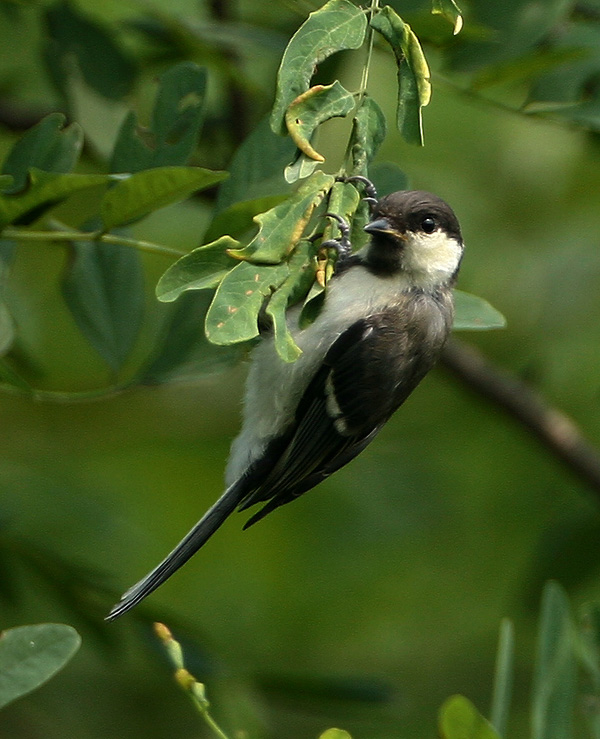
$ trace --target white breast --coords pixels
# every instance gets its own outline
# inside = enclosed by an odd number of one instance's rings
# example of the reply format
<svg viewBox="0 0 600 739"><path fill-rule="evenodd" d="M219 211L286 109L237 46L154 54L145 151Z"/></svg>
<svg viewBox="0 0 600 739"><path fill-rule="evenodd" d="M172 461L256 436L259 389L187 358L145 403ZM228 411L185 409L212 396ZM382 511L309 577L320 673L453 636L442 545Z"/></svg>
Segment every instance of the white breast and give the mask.
<svg viewBox="0 0 600 739"><path fill-rule="evenodd" d="M304 391L321 364L328 350L341 333L361 317L378 312L397 300L399 294L412 286L403 272L386 279L374 276L365 268L358 266L350 269L331 281L324 306L316 320L302 331L297 327L300 307L290 310L288 324L295 341L303 352L296 362L286 364L277 356L271 336L266 338L254 349L247 381L242 430L232 445L226 472L226 484L229 485L239 478L251 462L260 457L269 441L280 434L291 420Z"/></svg>

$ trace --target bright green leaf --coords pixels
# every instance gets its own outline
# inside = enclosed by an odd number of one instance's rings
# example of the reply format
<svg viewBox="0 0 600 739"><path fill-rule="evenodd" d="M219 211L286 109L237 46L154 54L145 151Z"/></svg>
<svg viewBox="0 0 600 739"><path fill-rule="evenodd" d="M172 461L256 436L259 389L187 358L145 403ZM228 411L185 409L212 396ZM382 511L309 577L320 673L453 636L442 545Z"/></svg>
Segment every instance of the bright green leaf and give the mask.
<svg viewBox="0 0 600 739"><path fill-rule="evenodd" d="M241 258L268 264L276 264L282 261L293 249L300 239L314 209L334 183L334 177L317 171L289 198L265 213L257 215L254 219L259 226L259 234L244 248L235 254Z"/></svg>
<svg viewBox="0 0 600 739"><path fill-rule="evenodd" d="M501 739L489 722L482 716L468 699L460 695L456 695L447 699L440 710L439 719L439 729L442 739Z"/></svg>
<svg viewBox="0 0 600 739"><path fill-rule="evenodd" d="M422 108L429 103L431 94L430 72L418 39L408 24L404 22L390 6L385 6L371 18L371 26L383 36L392 48L397 61L398 75L397 126L406 142L423 145Z"/></svg>
<svg viewBox="0 0 600 739"><path fill-rule="evenodd" d="M60 624L39 624L8 629L0 633L0 708L35 689L47 681L67 663L77 651L81 643L81 639L76 631L71 626Z"/></svg>
<svg viewBox="0 0 600 739"><path fill-rule="evenodd" d="M270 129L268 120L264 119L246 139L237 150L229 166L230 176L219 188L216 207L218 213L239 201L252 200L259 198L287 193L290 189L283 176L283 169L293 156L296 148L290 138L277 135Z"/></svg>
<svg viewBox="0 0 600 739"><path fill-rule="evenodd" d="M112 172L135 172L155 167L181 165L186 164L195 148L203 121L207 74L204 68L190 62L183 62L172 67L160 77L158 90L149 128L142 136L139 130L135 113L131 112L122 124L114 149L110 166Z"/></svg>
<svg viewBox="0 0 600 739"><path fill-rule="evenodd" d="M350 734L344 730L336 728L331 728L323 732L319 737L319 739L352 739Z"/></svg>
<svg viewBox="0 0 600 739"><path fill-rule="evenodd" d="M288 329L287 320L287 307L301 299L308 291L314 279L315 272L310 259L315 247L306 239L300 243L289 262L289 275L285 281L276 291L267 304L266 313L273 319L274 341L277 352L284 362L293 362L300 356L301 352Z"/></svg>
<svg viewBox="0 0 600 739"><path fill-rule="evenodd" d="M30 217L39 216L42 207L49 207L57 204L71 195L78 191L107 183L113 179L111 175L94 174L62 174L47 172L31 168L29 175L29 183L25 190L12 195L4 194L0 195L0 229L11 223L23 223Z"/></svg>
<svg viewBox="0 0 600 739"><path fill-rule="evenodd" d="M326 159L311 146L311 139L317 127L322 123L335 117L345 117L354 107L354 96L349 92L337 81L328 86L318 85L311 88L297 97L289 106L285 114L286 125L291 138L299 149L309 157L322 163Z"/></svg>
<svg viewBox="0 0 600 739"><path fill-rule="evenodd" d="M68 2L58 2L46 9L45 17L47 32L49 39L45 55L50 74L58 88L65 93L68 85L67 78L72 67L71 59L75 59L78 68L87 84L98 93L109 99L118 99L130 92L136 77L135 66L118 44L109 29L101 25L91 16L80 12L75 4Z"/></svg>
<svg viewBox="0 0 600 739"><path fill-rule="evenodd" d="M105 228L109 230L117 226L127 224L140 218L155 210L188 197L193 193L210 187L224 179L228 173L219 171L213 171L197 167L159 167L135 173L130 177L121 180L105 194L101 206L101 213Z"/></svg>
<svg viewBox="0 0 600 739"><path fill-rule="evenodd" d="M386 122L384 114L378 104L370 96L365 96L355 114L350 142L350 147L352 162L352 175L368 176L368 165L374 157L386 136Z"/></svg>
<svg viewBox="0 0 600 739"><path fill-rule="evenodd" d="M514 628L512 622L508 619L503 619L501 625L496 660L491 712L491 722L500 737L506 736L506 731L510 709L514 676Z"/></svg>
<svg viewBox="0 0 600 739"><path fill-rule="evenodd" d="M254 217L274 207L286 199L286 195L274 195L255 199L238 201L225 209L217 213L208 227L204 237L205 242L213 241L226 233L234 238L240 238L249 231L255 229Z"/></svg>
<svg viewBox="0 0 600 739"><path fill-rule="evenodd" d="M138 251L126 247L100 243L73 242L70 246L72 254L62 285L64 299L79 329L115 373L119 370L129 355L137 338L142 321L144 309L144 294L143 273Z"/></svg>
<svg viewBox="0 0 600 739"><path fill-rule="evenodd" d="M175 300L184 292L190 290L199 290L216 287L227 273L240 262L228 255L226 250L239 247L239 243L229 236L223 236L213 242L195 249L171 265L161 277L156 287L156 297L162 302L171 302Z"/></svg>
<svg viewBox="0 0 600 739"><path fill-rule="evenodd" d="M218 287L206 317L205 329L207 338L215 344L224 345L250 340L259 334L258 317L265 299L284 282L290 272L286 263L274 266L257 265L246 262L241 262L225 276Z"/></svg>
<svg viewBox="0 0 600 739"><path fill-rule="evenodd" d="M355 49L360 47L364 41L366 29L366 17L364 11L348 0L330 0L323 7L312 13L293 36L284 52L278 73L276 97L271 117L271 128L276 133L286 134L285 115L288 107L296 98L307 90L316 66L335 52L346 49Z"/></svg>
<svg viewBox="0 0 600 739"><path fill-rule="evenodd" d="M463 24L463 20L460 8L458 6L454 0L433 0L433 4L432 13L442 15L453 25L453 34L456 35L461 31Z"/></svg>
<svg viewBox="0 0 600 739"><path fill-rule="evenodd" d="M45 117L37 124L31 128L16 142L4 161L1 174L13 176L13 184L4 190L5 193L18 193L27 186L29 168L35 168L49 172L66 173L71 171L78 160L83 144L83 132L77 122L65 127L66 117L60 113L54 113Z"/></svg>
<svg viewBox="0 0 600 739"><path fill-rule="evenodd" d="M320 162L310 157L300 149L296 149L294 157L290 163L285 167L284 176L286 182L292 184L300 180L310 177L320 164Z"/></svg>
<svg viewBox="0 0 600 739"><path fill-rule="evenodd" d="M458 290L454 290L455 316L453 330L487 330L504 328L506 325L506 320L503 315L487 302L483 299L468 293Z"/></svg>
<svg viewBox="0 0 600 739"><path fill-rule="evenodd" d="M572 736L574 713L577 700L576 688L577 668L573 627L567 595L558 583L551 581L546 584L543 593L533 681L531 719L532 739L561 739Z"/></svg>

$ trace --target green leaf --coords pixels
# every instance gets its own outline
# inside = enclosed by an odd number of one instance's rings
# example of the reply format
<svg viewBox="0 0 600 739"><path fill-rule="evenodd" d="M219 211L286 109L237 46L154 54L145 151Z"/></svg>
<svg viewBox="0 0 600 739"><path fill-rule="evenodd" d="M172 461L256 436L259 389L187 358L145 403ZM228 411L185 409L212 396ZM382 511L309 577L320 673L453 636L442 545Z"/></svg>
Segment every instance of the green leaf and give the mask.
<svg viewBox="0 0 600 739"><path fill-rule="evenodd" d="M463 24L463 20L460 8L458 6L454 0L433 0L432 13L442 15L450 22L453 27L453 34L456 35L461 31Z"/></svg>
<svg viewBox="0 0 600 739"><path fill-rule="evenodd" d="M289 276L275 292L267 304L266 312L273 320L274 342L278 354L284 362L293 362L300 356L301 352L288 329L287 320L287 307L301 299L308 291L314 279L315 274L311 259L314 247L310 241L305 240L300 243L289 262Z"/></svg>
<svg viewBox="0 0 600 739"><path fill-rule="evenodd" d="M10 349L13 343L15 336L15 324L7 305L6 305L0 293L0 357L6 354Z"/></svg>
<svg viewBox="0 0 600 739"><path fill-rule="evenodd" d="M0 360L0 383L10 385L28 393L32 392L31 386L7 364Z"/></svg>
<svg viewBox="0 0 600 739"><path fill-rule="evenodd" d="M365 96L355 114L350 141L350 148L352 163L352 175L368 176L368 166L376 154L386 135L386 123L385 116L377 103L370 96Z"/></svg>
<svg viewBox="0 0 600 739"><path fill-rule="evenodd" d="M350 734L344 730L336 728L331 728L323 732L319 737L319 739L352 739Z"/></svg>
<svg viewBox="0 0 600 739"><path fill-rule="evenodd" d="M112 172L135 172L156 167L180 165L186 164L195 149L203 121L205 104L207 73L205 69L191 62L183 62L171 68L160 77L158 90L149 129L140 132L135 113L131 112L124 121L115 144L110 166Z"/></svg>
<svg viewBox="0 0 600 739"><path fill-rule="evenodd" d="M287 193L290 189L283 176L283 170L294 154L296 147L289 137L281 137L272 132L269 126L268 119L264 119L246 139L237 150L229 167L230 177L220 186L215 210L220 212L239 201L253 200L259 198Z"/></svg>
<svg viewBox="0 0 600 739"><path fill-rule="evenodd" d="M487 330L504 328L506 325L506 320L503 315L483 299L468 293L458 290L454 290L455 314L453 330Z"/></svg>
<svg viewBox="0 0 600 739"><path fill-rule="evenodd" d="M573 627L567 595L558 583L551 581L546 584L543 593L533 681L531 719L532 739L564 739L572 735L574 711L577 700L576 689L576 665Z"/></svg>
<svg viewBox="0 0 600 739"><path fill-rule="evenodd" d="M274 266L257 265L246 262L241 262L225 276L218 287L206 317L205 329L207 338L214 344L225 345L249 340L259 335L258 316L265 299L284 282L290 272L286 263Z"/></svg>
<svg viewBox="0 0 600 739"><path fill-rule="evenodd" d="M496 660L491 712L491 722L500 737L506 736L506 731L510 709L514 672L514 628L512 622L508 619L503 619L501 625Z"/></svg>
<svg viewBox="0 0 600 739"><path fill-rule="evenodd" d="M276 133L286 134L285 117L288 107L296 98L307 90L316 66L335 52L346 49L357 49L363 44L366 31L366 17L363 11L349 0L330 0L323 7L312 13L293 36L284 52L278 73L276 97L271 117L271 128Z"/></svg>
<svg viewBox="0 0 600 739"><path fill-rule="evenodd" d="M68 84L67 80L72 68L72 59L74 59L86 83L98 93L109 99L119 99L131 91L136 75L135 66L118 44L109 30L98 23L90 16L80 13L74 4L67 2L59 2L46 9L45 18L49 40L45 56L53 80L59 89L65 93Z"/></svg>
<svg viewBox="0 0 600 739"><path fill-rule="evenodd" d="M112 175L94 174L59 174L31 168L29 172L29 183L26 189L16 194L0 194L0 229L11 223L21 224L40 216L43 209L56 205L64 200L75 192L107 183L113 179Z"/></svg>
<svg viewBox="0 0 600 739"><path fill-rule="evenodd" d="M312 158L302 151L296 148L294 157L290 163L285 167L284 174L285 181L290 184L306 178L312 175L319 165L319 161Z"/></svg>
<svg viewBox="0 0 600 739"><path fill-rule="evenodd" d="M409 180L407 175L397 164L390 162L380 162L373 165L368 174L375 185L380 197L397 191L409 189Z"/></svg>
<svg viewBox="0 0 600 739"><path fill-rule="evenodd" d="M439 721L439 730L442 739L501 739L489 722L482 716L468 699L460 695L456 695L447 699L440 710Z"/></svg>
<svg viewBox="0 0 600 739"><path fill-rule="evenodd" d="M188 378L194 378L220 372L238 363L246 350L245 345L218 346L208 341L204 331L206 314L213 296L210 290L184 293L174 305L156 343L156 347L150 360L139 374L137 380L140 384L153 385Z"/></svg>
<svg viewBox="0 0 600 739"><path fill-rule="evenodd" d="M1 174L13 176L12 185L4 189L4 193L17 193L27 186L29 169L34 167L47 172L67 173L73 169L79 157L83 144L83 132L77 122L65 127L66 117L60 113L54 113L47 116L25 133L15 144L4 161Z"/></svg>
<svg viewBox="0 0 600 739"><path fill-rule="evenodd" d="M265 213L257 215L254 220L259 226L259 231L255 238L243 249L236 252L235 256L261 263L276 264L282 261L293 249L301 237L314 209L334 183L334 177L317 171L289 198Z"/></svg>
<svg viewBox="0 0 600 739"><path fill-rule="evenodd" d="M371 26L383 36L392 48L397 61L398 77L397 127L407 142L423 145L422 108L429 103L431 94L430 73L426 60L418 40L409 25L404 22L390 6L385 6L371 20Z"/></svg>
<svg viewBox="0 0 600 739"><path fill-rule="evenodd" d="M286 195L274 195L255 199L239 201L217 213L208 227L204 237L205 241L210 242L226 234L238 239L245 235L249 231L255 229L254 217L274 207L286 199Z"/></svg>
<svg viewBox="0 0 600 739"><path fill-rule="evenodd" d="M322 123L335 117L345 117L354 107L354 96L348 91L337 80L329 86L316 85L300 95L290 104L286 111L285 116L286 125L291 138L299 149L310 158L322 163L326 159L311 146L311 139L318 126Z"/></svg>
<svg viewBox="0 0 600 739"><path fill-rule="evenodd" d="M140 218L155 210L183 199L200 190L207 189L227 177L227 172L209 170L197 167L159 167L135 173L130 177L121 180L105 194L101 206L101 213L105 228L109 230L117 226L127 224Z"/></svg>
<svg viewBox="0 0 600 739"><path fill-rule="evenodd" d="M156 287L156 297L162 302L171 302L175 300L184 292L190 290L199 290L216 287L229 271L240 262L228 255L226 250L238 248L240 244L229 236L223 236L213 242L195 249L171 265L161 277Z"/></svg>
<svg viewBox="0 0 600 739"><path fill-rule="evenodd" d="M60 624L39 624L8 629L0 633L0 708L39 687L65 666L81 645L81 638L71 626Z"/></svg>
<svg viewBox="0 0 600 739"><path fill-rule="evenodd" d="M139 254L133 249L121 246L99 243L83 243L73 242L70 246L72 256L62 283L62 290L65 301L79 329L115 373L120 370L134 345L140 329L144 310L144 295L143 274Z"/></svg>

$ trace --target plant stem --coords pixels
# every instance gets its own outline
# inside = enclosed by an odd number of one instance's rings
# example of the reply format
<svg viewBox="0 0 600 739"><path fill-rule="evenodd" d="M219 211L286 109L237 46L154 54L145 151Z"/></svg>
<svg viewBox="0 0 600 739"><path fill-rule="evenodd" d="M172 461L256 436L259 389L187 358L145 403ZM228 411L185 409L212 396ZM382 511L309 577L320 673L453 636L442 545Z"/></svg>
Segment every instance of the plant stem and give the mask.
<svg viewBox="0 0 600 739"><path fill-rule="evenodd" d="M2 238L22 242L37 242L75 241L94 242L127 246L146 252L168 256L184 256L186 252L162 245L109 233L103 233L99 231L87 232L72 230L58 231L37 231L11 228L3 229L1 234Z"/></svg>
<svg viewBox="0 0 600 739"><path fill-rule="evenodd" d="M374 42L374 32L371 26L369 24L367 31L367 53L361 79L359 93L359 100L362 100L367 90L370 67ZM369 15L369 20L372 19L375 13L379 8L379 0L371 0L371 5L368 11Z"/></svg>

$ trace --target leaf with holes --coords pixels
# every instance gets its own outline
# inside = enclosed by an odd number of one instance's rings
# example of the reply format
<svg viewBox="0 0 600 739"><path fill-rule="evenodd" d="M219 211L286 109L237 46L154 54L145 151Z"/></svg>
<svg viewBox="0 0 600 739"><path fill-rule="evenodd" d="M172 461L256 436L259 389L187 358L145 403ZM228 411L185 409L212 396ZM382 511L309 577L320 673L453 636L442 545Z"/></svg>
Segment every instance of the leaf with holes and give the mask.
<svg viewBox="0 0 600 739"><path fill-rule="evenodd" d="M207 339L216 344L225 345L249 340L259 335L258 317L265 299L286 280L289 274L288 264L272 265L258 265L247 262L241 262L225 276L218 287L206 317L205 328Z"/></svg>
<svg viewBox="0 0 600 739"><path fill-rule="evenodd" d="M290 136L299 149L309 157L319 162L324 162L325 158L314 149L311 144L311 139L320 124L335 117L344 117L350 113L354 106L354 96L337 81L330 85L316 85L300 95L290 104L285 114L286 125Z"/></svg>
<svg viewBox="0 0 600 739"><path fill-rule="evenodd" d="M286 134L285 116L289 105L300 95L308 90L310 81L317 65L336 52L346 49L357 49L363 44L366 31L366 17L364 11L348 0L330 0L322 8L311 13L308 18L293 36L284 52L278 73L276 97L271 117L271 128L276 133Z"/></svg>
<svg viewBox="0 0 600 739"><path fill-rule="evenodd" d="M429 103L431 95L430 72L418 39L408 24L404 22L390 6L386 6L372 17L371 26L382 35L391 47L396 58L398 73L397 127L407 142L423 145L422 108Z"/></svg>
<svg viewBox="0 0 600 739"><path fill-rule="evenodd" d="M184 291L216 288L220 282L231 269L240 263L227 254L227 249L234 249L239 247L239 242L228 236L223 236L215 241L195 249L181 258L168 268L161 277L156 287L156 297L162 302L171 302L176 300Z"/></svg>
<svg viewBox="0 0 600 739"><path fill-rule="evenodd" d="M121 180L105 194L101 206L102 219L107 230L130 223L160 208L186 198L195 192L211 187L226 178L228 173L221 171L213 171L197 167L159 167L135 173L130 177Z"/></svg>
<svg viewBox="0 0 600 739"><path fill-rule="evenodd" d="M282 261L293 249L302 236L314 209L321 201L326 193L332 186L335 180L333 176L316 171L290 198L264 213L258 215L253 219L259 226L259 232L247 246L234 253L237 258L248 259L256 263L276 264Z"/></svg>

